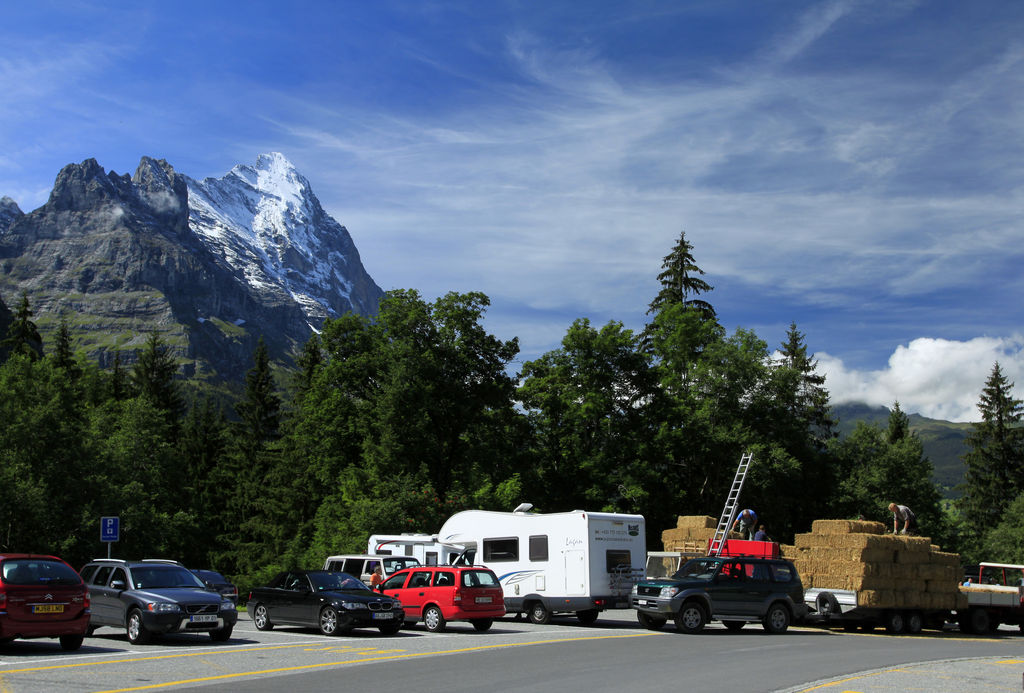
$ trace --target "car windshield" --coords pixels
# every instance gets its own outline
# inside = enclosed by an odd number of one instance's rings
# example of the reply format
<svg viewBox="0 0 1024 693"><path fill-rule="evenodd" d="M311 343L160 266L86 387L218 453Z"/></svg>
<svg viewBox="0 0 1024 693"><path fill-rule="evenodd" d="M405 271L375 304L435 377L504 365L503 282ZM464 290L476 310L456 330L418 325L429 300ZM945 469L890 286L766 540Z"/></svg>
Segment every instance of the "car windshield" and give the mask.
<svg viewBox="0 0 1024 693"><path fill-rule="evenodd" d="M673 575L673 579L699 580L710 581L714 575L721 562L713 559L693 559L684 564L682 568Z"/></svg>
<svg viewBox="0 0 1024 693"><path fill-rule="evenodd" d="M348 574L340 572L331 572L323 571L308 573L308 576L315 590L319 591L332 590L358 590L363 591L367 589L365 584L360 580Z"/></svg>
<svg viewBox="0 0 1024 693"><path fill-rule="evenodd" d="M183 567L177 566L137 566L132 569L133 587L137 589L172 588L200 588L205 589L205 584L191 572Z"/></svg>
<svg viewBox="0 0 1024 693"><path fill-rule="evenodd" d="M192 572L205 581L210 583L225 584L229 581L222 575L214 571L206 570L193 570Z"/></svg>
<svg viewBox="0 0 1024 693"><path fill-rule="evenodd" d="M79 584L82 580L73 569L62 563L50 560L30 559L14 559L3 562L2 577L4 583L20 585Z"/></svg>

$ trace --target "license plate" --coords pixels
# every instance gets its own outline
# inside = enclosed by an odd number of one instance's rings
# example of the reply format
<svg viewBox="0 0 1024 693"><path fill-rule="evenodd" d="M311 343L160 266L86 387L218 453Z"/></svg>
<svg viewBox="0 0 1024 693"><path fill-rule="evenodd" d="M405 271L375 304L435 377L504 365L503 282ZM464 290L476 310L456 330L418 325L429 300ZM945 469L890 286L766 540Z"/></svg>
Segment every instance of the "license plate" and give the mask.
<svg viewBox="0 0 1024 693"><path fill-rule="evenodd" d="M372 613L372 620L390 620L394 618L394 614L390 612L376 612Z"/></svg>
<svg viewBox="0 0 1024 693"><path fill-rule="evenodd" d="M32 609L32 613L63 613L64 609L64 604L43 604L41 605L33 605Z"/></svg>
<svg viewBox="0 0 1024 693"><path fill-rule="evenodd" d="M190 621L194 623L208 623L217 621L217 616L213 615L194 615L190 617Z"/></svg>
<svg viewBox="0 0 1024 693"><path fill-rule="evenodd" d="M475 602L479 604L487 604L492 603L492 597L476 597Z"/></svg>

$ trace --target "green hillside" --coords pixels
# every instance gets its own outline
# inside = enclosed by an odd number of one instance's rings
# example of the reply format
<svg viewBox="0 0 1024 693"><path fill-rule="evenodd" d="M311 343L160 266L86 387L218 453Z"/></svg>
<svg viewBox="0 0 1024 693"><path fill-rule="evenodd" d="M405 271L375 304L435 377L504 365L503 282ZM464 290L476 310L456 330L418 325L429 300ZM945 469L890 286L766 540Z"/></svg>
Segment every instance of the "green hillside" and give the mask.
<svg viewBox="0 0 1024 693"><path fill-rule="evenodd" d="M960 497L955 487L963 481L964 467L960 457L966 452L965 440L972 429L972 424L951 422L927 418L917 414L908 414L910 427L921 439L926 456L931 460L934 468L934 478L946 498ZM851 433L859 420L886 428L891 411L886 407L855 403L834 406L833 410L839 421L838 430L841 437Z"/></svg>

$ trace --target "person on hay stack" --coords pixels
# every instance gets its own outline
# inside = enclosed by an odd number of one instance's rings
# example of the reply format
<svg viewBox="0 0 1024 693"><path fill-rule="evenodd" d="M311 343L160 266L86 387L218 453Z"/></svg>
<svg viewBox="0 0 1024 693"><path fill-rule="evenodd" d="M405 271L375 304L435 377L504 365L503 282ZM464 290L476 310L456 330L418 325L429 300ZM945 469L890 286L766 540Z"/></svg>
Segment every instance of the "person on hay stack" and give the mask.
<svg viewBox="0 0 1024 693"><path fill-rule="evenodd" d="M893 530L893 534L902 534L910 535L918 533L918 527L915 513L907 506L894 503L890 503L888 508L893 514L894 519ZM902 522L902 529L899 527Z"/></svg>

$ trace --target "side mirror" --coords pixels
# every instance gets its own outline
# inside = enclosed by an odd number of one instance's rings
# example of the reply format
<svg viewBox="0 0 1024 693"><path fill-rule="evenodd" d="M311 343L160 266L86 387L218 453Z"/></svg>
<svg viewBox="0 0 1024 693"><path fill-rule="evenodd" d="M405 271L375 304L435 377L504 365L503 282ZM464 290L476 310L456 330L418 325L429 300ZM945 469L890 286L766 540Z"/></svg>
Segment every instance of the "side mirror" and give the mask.
<svg viewBox="0 0 1024 693"><path fill-rule="evenodd" d="M114 580L109 584L110 588L115 590L122 591L126 589L126 583L122 580Z"/></svg>

